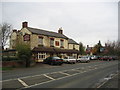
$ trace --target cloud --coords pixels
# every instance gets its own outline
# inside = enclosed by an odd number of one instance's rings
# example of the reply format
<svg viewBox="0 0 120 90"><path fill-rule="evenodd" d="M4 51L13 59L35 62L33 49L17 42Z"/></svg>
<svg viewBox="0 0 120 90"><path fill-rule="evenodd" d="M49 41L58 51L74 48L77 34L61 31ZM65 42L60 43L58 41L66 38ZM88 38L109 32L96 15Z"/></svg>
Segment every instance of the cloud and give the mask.
<svg viewBox="0 0 120 90"><path fill-rule="evenodd" d="M71 38L72 38L78 42L82 42L86 44L85 45L89 44L92 45L96 44L100 39L103 43L107 41L107 39L112 40L116 40L118 36L117 37L118 29L118 9L117 2L91 2L93 3L87 2L75 2L71 3L65 2L58 3L60 2L41 2L37 3L29 2L28 3L22 2L23 3L5 2L7 3L3 3L3 20L7 22L12 23L13 27L19 29L21 28L21 24L23 21L27 21L29 22L29 26L37 28L40 28L57 32L57 31L59 27L63 27L64 33L67 36Z"/></svg>

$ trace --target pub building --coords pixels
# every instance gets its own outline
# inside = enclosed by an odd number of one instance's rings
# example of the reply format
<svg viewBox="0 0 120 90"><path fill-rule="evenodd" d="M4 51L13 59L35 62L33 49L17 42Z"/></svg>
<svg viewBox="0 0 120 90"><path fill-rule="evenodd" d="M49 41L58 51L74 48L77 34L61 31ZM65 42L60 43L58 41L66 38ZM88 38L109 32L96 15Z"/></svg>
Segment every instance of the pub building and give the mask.
<svg viewBox="0 0 120 90"><path fill-rule="evenodd" d="M77 58L79 54L79 44L72 39L69 38L63 34L63 32L62 28L59 28L58 32L54 32L41 29L34 28L30 27L28 27L28 22L22 22L22 29L20 30L13 30L13 31L10 38L10 49L15 49L16 45L16 43L25 43L29 44L32 51L33 56L35 57L35 61L38 62L42 62L43 60L44 59L50 56L60 56L58 57L63 58L67 56L74 56L72 57Z"/></svg>

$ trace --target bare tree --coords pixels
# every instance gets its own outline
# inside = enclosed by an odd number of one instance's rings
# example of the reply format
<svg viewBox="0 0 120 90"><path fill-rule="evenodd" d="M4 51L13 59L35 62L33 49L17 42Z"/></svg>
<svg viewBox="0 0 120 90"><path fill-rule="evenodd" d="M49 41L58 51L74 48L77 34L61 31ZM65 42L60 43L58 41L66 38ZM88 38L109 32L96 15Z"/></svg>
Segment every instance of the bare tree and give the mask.
<svg viewBox="0 0 120 90"><path fill-rule="evenodd" d="M106 44L107 45L106 48L108 51L106 54L111 55L115 55L120 56L120 42L113 41L113 42L108 41Z"/></svg>
<svg viewBox="0 0 120 90"><path fill-rule="evenodd" d="M11 25L7 23L2 23L4 24L0 24L0 31L1 45L3 50L5 46L8 45L8 40L10 36L12 29L12 25Z"/></svg>

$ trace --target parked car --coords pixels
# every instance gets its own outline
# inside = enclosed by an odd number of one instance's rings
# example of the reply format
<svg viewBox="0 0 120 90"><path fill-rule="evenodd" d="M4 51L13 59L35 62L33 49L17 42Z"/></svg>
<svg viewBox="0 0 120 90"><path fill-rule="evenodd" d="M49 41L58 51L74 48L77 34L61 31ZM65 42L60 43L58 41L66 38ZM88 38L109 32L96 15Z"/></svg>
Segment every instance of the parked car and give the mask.
<svg viewBox="0 0 120 90"><path fill-rule="evenodd" d="M79 58L78 57L77 62L90 62L90 56L83 56Z"/></svg>
<svg viewBox="0 0 120 90"><path fill-rule="evenodd" d="M112 56L113 61L114 60L118 60L118 56Z"/></svg>
<svg viewBox="0 0 120 90"><path fill-rule="evenodd" d="M102 61L103 59L104 61L104 56L98 56L98 59Z"/></svg>
<svg viewBox="0 0 120 90"><path fill-rule="evenodd" d="M97 60L98 58L98 57L94 55L89 58L92 60Z"/></svg>
<svg viewBox="0 0 120 90"><path fill-rule="evenodd" d="M109 61L113 60L114 59L110 56L102 56L98 58L100 59L98 60Z"/></svg>
<svg viewBox="0 0 120 90"><path fill-rule="evenodd" d="M76 59L75 58L71 56L68 56L63 59L64 63L68 63L75 64L76 63Z"/></svg>
<svg viewBox="0 0 120 90"><path fill-rule="evenodd" d="M57 64L58 65L62 65L63 63L63 59L62 59L58 57L49 57L45 59L44 58L43 63L44 63L52 65Z"/></svg>

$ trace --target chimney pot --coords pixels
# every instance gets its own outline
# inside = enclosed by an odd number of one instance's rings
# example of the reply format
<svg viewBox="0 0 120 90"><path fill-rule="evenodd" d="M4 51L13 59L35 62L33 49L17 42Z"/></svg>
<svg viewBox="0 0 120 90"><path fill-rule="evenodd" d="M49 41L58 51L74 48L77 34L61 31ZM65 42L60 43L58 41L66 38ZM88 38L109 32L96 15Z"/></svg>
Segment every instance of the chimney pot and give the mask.
<svg viewBox="0 0 120 90"><path fill-rule="evenodd" d="M58 33L63 34L63 32L62 28L63 27L59 28Z"/></svg>
<svg viewBox="0 0 120 90"><path fill-rule="evenodd" d="M28 27L28 21L27 23L26 21L22 23L22 28L24 28Z"/></svg>
<svg viewBox="0 0 120 90"><path fill-rule="evenodd" d="M87 49L89 46L90 45L87 45Z"/></svg>
<svg viewBox="0 0 120 90"><path fill-rule="evenodd" d="M14 28L13 32L17 32L16 28L15 30Z"/></svg>

